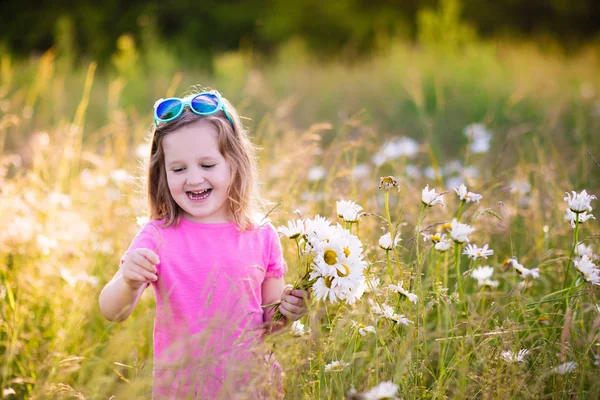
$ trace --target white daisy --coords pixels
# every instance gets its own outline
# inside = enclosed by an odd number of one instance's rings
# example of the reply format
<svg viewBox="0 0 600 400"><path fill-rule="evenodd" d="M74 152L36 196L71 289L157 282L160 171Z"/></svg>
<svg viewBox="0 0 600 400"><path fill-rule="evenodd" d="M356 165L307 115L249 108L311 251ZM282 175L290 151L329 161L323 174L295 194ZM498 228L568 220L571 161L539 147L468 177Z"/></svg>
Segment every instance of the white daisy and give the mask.
<svg viewBox="0 0 600 400"><path fill-rule="evenodd" d="M431 207L437 204L444 204L443 194L437 194L435 190L435 188L431 190L428 189L428 185L426 185L426 186L422 191L422 195L421 199L423 204L428 207Z"/></svg>
<svg viewBox="0 0 600 400"><path fill-rule="evenodd" d="M312 220L307 220L306 227L306 236L310 254L313 258L309 279L316 281L313 285L313 292L316 298L335 302L343 300L350 304L360 298L366 289L365 278L363 272L368 264L363 259L362 244L358 238L338 224L333 226L325 220L319 217Z"/></svg>
<svg viewBox="0 0 600 400"><path fill-rule="evenodd" d="M380 318L386 318L392 320L397 323L401 324L406 325L413 322L407 319L404 315L396 313L392 307L384 303L380 305L375 303L369 298L369 303L374 314L375 314Z"/></svg>
<svg viewBox="0 0 600 400"><path fill-rule="evenodd" d="M389 289L402 295L408 298L409 301L416 304L418 302L418 298L417 295L409 292L405 289L403 287L403 283L402 281L397 285L391 284L389 285Z"/></svg>
<svg viewBox="0 0 600 400"><path fill-rule="evenodd" d="M474 154L484 153L489 151L492 134L483 124L476 123L466 126L464 132L467 137L471 140L469 150Z"/></svg>
<svg viewBox="0 0 600 400"><path fill-rule="evenodd" d="M578 194L574 191L572 191L572 195L566 192L565 192L567 196L563 200L568 202L568 206L571 211L578 214L584 212L592 212L591 201L596 199L596 196L587 194L586 190L584 190Z"/></svg>
<svg viewBox="0 0 600 400"><path fill-rule="evenodd" d="M574 260L574 264L577 270L581 273L585 280L595 285L600 286L600 269L592 262L588 256L584 254L582 257Z"/></svg>
<svg viewBox="0 0 600 400"><path fill-rule="evenodd" d="M575 370L578 366L577 362L570 361L572 362L567 362L559 365L550 370L550 373L558 374L563 375L570 373Z"/></svg>
<svg viewBox="0 0 600 400"><path fill-rule="evenodd" d="M383 250L387 250L387 251L391 250L398 245L401 240L400 235L395 236L393 241L392 242L391 234L389 232L379 238L379 245Z"/></svg>
<svg viewBox="0 0 600 400"><path fill-rule="evenodd" d="M466 224L461 223L454 219L453 219L451 224L451 228L450 235L454 242L459 243L469 242L468 236L476 229Z"/></svg>
<svg viewBox="0 0 600 400"><path fill-rule="evenodd" d="M291 333L295 336L303 336L303 335L311 332L310 328L306 329L304 325L305 324L302 324L300 320L297 320L292 323L291 328Z"/></svg>
<svg viewBox="0 0 600 400"><path fill-rule="evenodd" d="M342 219L346 222L357 222L362 215L361 210L362 212L362 207L353 201L348 201L342 200L336 202L337 214Z"/></svg>
<svg viewBox="0 0 600 400"><path fill-rule="evenodd" d="M444 252L450 249L452 244L452 240L448 238L447 239L445 234L443 234L440 239L440 241L435 244L434 249L440 252Z"/></svg>
<svg viewBox="0 0 600 400"><path fill-rule="evenodd" d="M481 248L479 248L475 245L469 244L464 248L463 254L467 255L471 259L475 260L479 258L483 258L487 259L489 256L494 254L494 251L492 249L488 249L488 244L486 244Z"/></svg>
<svg viewBox="0 0 600 400"><path fill-rule="evenodd" d="M530 276L535 279L540 277L539 276L539 268L529 269L525 267L521 264L514 258L510 258L512 259L507 260L507 263L510 263L518 274L523 278Z"/></svg>
<svg viewBox="0 0 600 400"><path fill-rule="evenodd" d="M328 364L324 367L325 372L338 372L342 371L351 364L340 360L341 361L334 361Z"/></svg>
<svg viewBox="0 0 600 400"><path fill-rule="evenodd" d="M477 280L479 286L484 286L497 287L500 282L489 279L493 276L494 268L490 266L483 266L472 270L471 277Z"/></svg>
<svg viewBox="0 0 600 400"><path fill-rule="evenodd" d="M437 243L441 241L442 239L442 237L438 234L429 234L425 232L422 232L421 235L423 236L423 240L426 241L432 240L432 243Z"/></svg>
<svg viewBox="0 0 600 400"><path fill-rule="evenodd" d="M279 227L276 231L291 239L295 239L305 234L305 227L304 220L300 219L296 219L298 220L288 221L287 227L283 226Z"/></svg>
<svg viewBox="0 0 600 400"><path fill-rule="evenodd" d="M454 188L455 191L459 197L461 201L465 201L467 203L471 202L475 202L480 203L478 202L482 199L482 195L476 193L470 192L467 191L467 187L463 184L459 186Z"/></svg>
<svg viewBox="0 0 600 400"><path fill-rule="evenodd" d="M372 325L367 326L361 323L358 323L354 321L351 322L353 328L357 329L359 334L362 336L366 336L367 333L371 333L375 334L376 333L376 329L374 326L370 326Z"/></svg>
<svg viewBox="0 0 600 400"><path fill-rule="evenodd" d="M576 256L580 257L584 255L587 255L589 259L594 260L596 260L600 258L595 253L594 255L593 249L591 245L586 246L584 243L579 243L576 247L574 252Z"/></svg>
<svg viewBox="0 0 600 400"><path fill-rule="evenodd" d="M525 357L529 354L529 350L525 349L522 349L517 352L518 353L514 353L510 350L504 351L500 354L500 356L505 362L510 363L521 363L525 362Z"/></svg>
<svg viewBox="0 0 600 400"><path fill-rule="evenodd" d="M566 213L564 217L564 221L566 222L570 222L573 229L574 227L575 229L576 221L577 220L578 220L580 224L585 222L589 220L590 219L595 219L595 218L592 214L588 214L587 212L578 213L574 213L571 209L567 208Z"/></svg>
<svg viewBox="0 0 600 400"><path fill-rule="evenodd" d="M380 384L361 394L361 399L366 400L396 400L400 399L396 396L399 386L391 381L385 381L380 383Z"/></svg>

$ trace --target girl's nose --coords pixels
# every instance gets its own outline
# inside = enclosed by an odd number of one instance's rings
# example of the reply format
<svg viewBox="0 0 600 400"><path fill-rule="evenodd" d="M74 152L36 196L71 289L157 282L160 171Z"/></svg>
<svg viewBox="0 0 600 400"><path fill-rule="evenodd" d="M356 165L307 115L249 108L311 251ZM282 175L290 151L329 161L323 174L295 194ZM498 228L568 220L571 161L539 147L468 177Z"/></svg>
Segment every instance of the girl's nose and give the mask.
<svg viewBox="0 0 600 400"><path fill-rule="evenodd" d="M191 169L188 171L187 180L187 184L191 186L196 185L198 185L204 183L205 179L202 173L203 172L198 169Z"/></svg>

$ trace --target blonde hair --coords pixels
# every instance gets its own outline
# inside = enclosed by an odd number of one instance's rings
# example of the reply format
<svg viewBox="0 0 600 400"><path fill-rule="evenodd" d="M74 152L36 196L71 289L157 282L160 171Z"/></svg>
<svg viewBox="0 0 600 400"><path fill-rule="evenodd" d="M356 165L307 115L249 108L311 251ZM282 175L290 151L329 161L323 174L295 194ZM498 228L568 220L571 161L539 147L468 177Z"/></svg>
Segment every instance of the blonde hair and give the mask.
<svg viewBox="0 0 600 400"><path fill-rule="evenodd" d="M147 181L147 191L150 215L150 219L161 220L166 228L178 224L181 217L181 210L171 195L168 185L164 160L163 139L169 134L183 127L201 120L208 122L216 129L219 150L230 166L230 184L227 191L228 208L241 231L251 229L255 223L255 217L259 210L259 200L257 188L257 170L255 158L255 149L241 123L239 115L230 102L223 97L223 104L233 121L233 127L222 110L208 116L203 116L195 114L186 108L180 117L168 123L162 123L158 126L154 125L152 131L151 151L148 168Z"/></svg>

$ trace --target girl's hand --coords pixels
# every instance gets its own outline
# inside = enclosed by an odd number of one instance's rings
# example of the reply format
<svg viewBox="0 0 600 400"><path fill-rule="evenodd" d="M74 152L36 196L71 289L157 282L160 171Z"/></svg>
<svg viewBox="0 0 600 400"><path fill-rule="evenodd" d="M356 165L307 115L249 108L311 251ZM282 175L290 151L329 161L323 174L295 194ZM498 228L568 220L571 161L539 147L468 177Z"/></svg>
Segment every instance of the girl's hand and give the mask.
<svg viewBox="0 0 600 400"><path fill-rule="evenodd" d="M286 317L288 321L294 321L298 320L307 313L309 307L307 307L310 296L309 292L305 290L292 290L292 285L286 285L283 292L280 306L279 307L280 312Z"/></svg>
<svg viewBox="0 0 600 400"><path fill-rule="evenodd" d="M124 281L132 290L136 290L149 283L154 282L158 279L157 274L157 268L154 266L160 263L159 258L156 253L149 249L143 248L138 248L127 254L121 268Z"/></svg>

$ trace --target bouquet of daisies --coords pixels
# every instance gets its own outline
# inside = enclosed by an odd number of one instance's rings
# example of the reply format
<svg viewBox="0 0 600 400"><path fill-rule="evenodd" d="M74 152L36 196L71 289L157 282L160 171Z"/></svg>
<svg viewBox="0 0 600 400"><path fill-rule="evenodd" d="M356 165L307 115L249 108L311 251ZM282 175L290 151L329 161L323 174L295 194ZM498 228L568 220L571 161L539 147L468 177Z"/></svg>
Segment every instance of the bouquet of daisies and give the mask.
<svg viewBox="0 0 600 400"><path fill-rule="evenodd" d="M334 225L325 218L318 215L313 218L301 219L288 222L288 227L281 227L277 230L283 235L297 242L299 264L303 272L302 276L294 285L293 289L310 290L316 300L326 300L332 303L343 302L351 304L361 297L367 287L364 274L367 264L363 258L363 245L357 237L339 224ZM279 320L283 317L278 309L272 319Z"/></svg>

